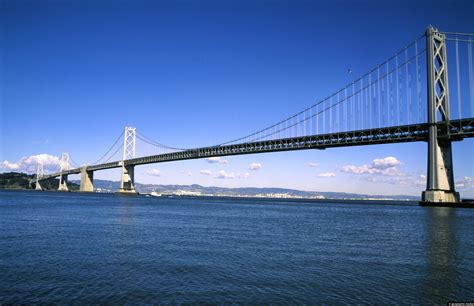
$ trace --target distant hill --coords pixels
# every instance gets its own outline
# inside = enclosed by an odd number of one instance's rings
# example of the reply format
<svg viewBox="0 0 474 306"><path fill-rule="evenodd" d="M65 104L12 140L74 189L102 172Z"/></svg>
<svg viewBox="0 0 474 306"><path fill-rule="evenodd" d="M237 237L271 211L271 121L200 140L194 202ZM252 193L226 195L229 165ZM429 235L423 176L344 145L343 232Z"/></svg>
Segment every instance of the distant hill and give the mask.
<svg viewBox="0 0 474 306"><path fill-rule="evenodd" d="M24 173L10 172L6 173L0 173L0 189L28 189L29 187L29 180L33 178L33 175L29 175Z"/></svg>
<svg viewBox="0 0 474 306"><path fill-rule="evenodd" d="M388 196L382 195L372 195L351 193L335 192L327 192L305 191L283 188L261 188L251 187L233 188L217 187L213 186L207 187L196 184L190 185L159 185L135 183L136 190L140 193L150 193L154 191L165 194L173 194L179 192L199 193L205 195L240 196L253 196L277 194L282 195L286 194L290 197L305 197L309 198L322 197L329 199L366 199L373 198L382 199L405 200L419 201L420 197L405 195L392 195ZM118 190L120 183L116 181L100 180L94 180L94 187L103 191L113 192ZM72 182L80 183L78 180Z"/></svg>
<svg viewBox="0 0 474 306"><path fill-rule="evenodd" d="M389 196L381 195L372 195L351 193L306 191L283 188L261 188L251 187L233 188L217 187L213 186L207 187L196 184L190 185L159 185L135 183L136 190L140 193L150 193L153 191L164 194L194 194L224 196L238 196L261 197L292 197L315 198L338 199L378 199L407 200L418 201L420 197L405 195L393 195ZM32 189L28 182L35 176L24 173L8 172L10 173L0 173L0 189ZM108 192L114 192L118 190L120 183L116 181L103 180L95 179L94 186L97 191ZM42 183L42 187L47 190L57 190L59 183L59 179L52 179ZM74 191L79 190L80 181L73 180L68 182L69 190Z"/></svg>
<svg viewBox="0 0 474 306"><path fill-rule="evenodd" d="M11 172L6 173L0 173L0 189L30 189L33 187L29 185L29 180L34 178L36 175L30 175L25 173ZM58 189L59 183L59 179L52 179L42 182L43 189L50 190L54 190ZM68 182L68 186L71 191L79 190L79 185L73 182Z"/></svg>

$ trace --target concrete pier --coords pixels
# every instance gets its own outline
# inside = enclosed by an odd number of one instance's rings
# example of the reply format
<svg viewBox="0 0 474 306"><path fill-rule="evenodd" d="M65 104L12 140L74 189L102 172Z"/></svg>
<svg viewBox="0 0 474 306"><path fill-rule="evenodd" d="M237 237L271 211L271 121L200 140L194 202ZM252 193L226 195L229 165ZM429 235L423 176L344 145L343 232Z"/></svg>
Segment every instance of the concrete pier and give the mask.
<svg viewBox="0 0 474 306"><path fill-rule="evenodd" d="M94 191L93 180L93 171L87 171L87 166L83 166L81 170L81 176L80 191L83 192L92 192Z"/></svg>
<svg viewBox="0 0 474 306"><path fill-rule="evenodd" d="M134 166L130 166L122 165L122 170L120 186L118 193L121 194L131 194L129 195L137 194L134 184Z"/></svg>
<svg viewBox="0 0 474 306"><path fill-rule="evenodd" d="M60 175L59 182L58 192L59 191L69 191L68 187L67 186L67 177L68 179L67 175Z"/></svg>

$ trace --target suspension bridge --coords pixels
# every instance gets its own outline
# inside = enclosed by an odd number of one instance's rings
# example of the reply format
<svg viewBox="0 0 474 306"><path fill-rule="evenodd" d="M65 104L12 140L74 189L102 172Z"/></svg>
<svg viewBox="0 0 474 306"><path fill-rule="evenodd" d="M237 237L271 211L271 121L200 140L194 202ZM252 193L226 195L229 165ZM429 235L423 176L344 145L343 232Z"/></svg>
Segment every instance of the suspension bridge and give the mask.
<svg viewBox="0 0 474 306"><path fill-rule="evenodd" d="M91 165L78 166L66 152L62 154L59 172L45 175L42 165L38 166L37 177L30 182L40 191L42 182L59 177L59 190L67 191L67 175L81 174L80 191L94 192L93 179L95 171L117 168L121 168L120 193L136 193L134 183L134 166L155 163L234 155L353 146L422 141L428 143L427 187L422 193L422 202L460 202L460 195L455 190L452 157L452 142L474 137L474 67L473 56L474 34L467 33L442 32L430 26L423 35L413 41L360 77L324 99L297 113L270 126L236 139L215 145L196 148L178 148L162 144L144 135L132 127L127 127L103 156ZM136 156L136 140L158 148L157 154L140 157ZM122 150L122 158L113 159ZM450 64L448 72L448 59Z"/></svg>

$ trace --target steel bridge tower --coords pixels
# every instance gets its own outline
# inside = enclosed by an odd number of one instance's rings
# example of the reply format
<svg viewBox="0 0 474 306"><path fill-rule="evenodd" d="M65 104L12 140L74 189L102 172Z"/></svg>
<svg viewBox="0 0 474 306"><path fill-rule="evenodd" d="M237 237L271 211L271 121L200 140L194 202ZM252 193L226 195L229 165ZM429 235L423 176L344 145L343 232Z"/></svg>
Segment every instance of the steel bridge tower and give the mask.
<svg viewBox="0 0 474 306"><path fill-rule="evenodd" d="M59 185L58 190L61 191L69 191L67 185L67 175L63 174L64 169L65 170L69 170L69 154L67 153L62 153L61 159L59 165L60 163L60 168Z"/></svg>
<svg viewBox="0 0 474 306"><path fill-rule="evenodd" d="M40 183L41 178L44 176L44 170L43 165L42 163L38 163L37 167L36 180L35 189L38 190L42 190L42 187Z"/></svg>
<svg viewBox="0 0 474 306"><path fill-rule="evenodd" d="M448 72L446 50L446 36L431 26L426 31L427 72L428 114L429 134L428 143L427 188L422 194L422 202L460 202L459 194L455 190L453 175L452 150L451 139L448 137L438 138L438 129L446 129L444 134L449 135L448 127L450 118L448 78ZM438 121L443 121L447 123L442 125L438 124Z"/></svg>
<svg viewBox="0 0 474 306"><path fill-rule="evenodd" d="M121 163L122 169L121 179L119 191L121 193L127 193L134 194L136 193L134 185L134 165L126 165L125 162L128 159L135 158L136 131L136 128L130 127L125 127L124 139L123 156Z"/></svg>

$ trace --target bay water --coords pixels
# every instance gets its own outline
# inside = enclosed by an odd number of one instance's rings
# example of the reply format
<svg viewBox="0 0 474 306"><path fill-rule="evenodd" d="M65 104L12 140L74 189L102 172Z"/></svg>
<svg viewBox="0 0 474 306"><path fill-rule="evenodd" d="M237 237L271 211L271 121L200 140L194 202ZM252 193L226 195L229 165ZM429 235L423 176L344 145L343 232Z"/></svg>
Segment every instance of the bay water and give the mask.
<svg viewBox="0 0 474 306"><path fill-rule="evenodd" d="M48 192L0 191L0 303L209 303L213 304L242 303L258 304L267 303L293 304L340 303L445 303L449 301L474 301L474 209L428 208L409 202L339 202L199 197L176 198Z"/></svg>

